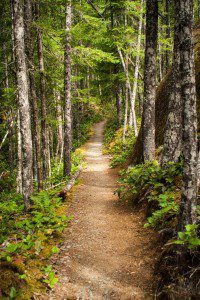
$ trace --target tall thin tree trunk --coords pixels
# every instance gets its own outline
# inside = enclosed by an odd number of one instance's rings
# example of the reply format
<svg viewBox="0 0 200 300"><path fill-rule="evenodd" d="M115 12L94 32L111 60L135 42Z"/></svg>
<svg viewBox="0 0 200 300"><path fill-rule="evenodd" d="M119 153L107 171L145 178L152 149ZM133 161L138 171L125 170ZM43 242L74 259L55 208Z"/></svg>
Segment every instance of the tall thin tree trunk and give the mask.
<svg viewBox="0 0 200 300"><path fill-rule="evenodd" d="M128 122L128 108L129 104L128 106L129 102L129 89L127 81L126 83L125 98L125 109L124 118L123 133L123 141L125 141L126 135L127 126Z"/></svg>
<svg viewBox="0 0 200 300"><path fill-rule="evenodd" d="M120 127L122 123L122 101L121 88L119 83L117 81L116 94L116 104L117 110L118 126Z"/></svg>
<svg viewBox="0 0 200 300"><path fill-rule="evenodd" d="M22 169L22 192L26 209L28 209L30 205L30 196L33 191L32 157L32 143L31 130L30 109L28 93L28 83L26 61L25 53L24 30L24 25L22 5L22 0L12 0L13 6L13 16L14 24L13 24L15 44L16 59L17 69L17 79L18 99L18 103L20 119L20 128L22 140L22 162L23 160Z"/></svg>
<svg viewBox="0 0 200 300"><path fill-rule="evenodd" d="M45 180L49 177L49 171L50 173L49 164L49 138L47 122L47 117L46 96L46 92L45 71L44 63L43 50L43 44L41 31L38 27L37 31L38 45L38 58L39 62L40 80L40 87L41 107L41 116L42 142L42 147L43 167L43 176ZM40 4L36 4L36 14L38 20L40 18L39 5Z"/></svg>
<svg viewBox="0 0 200 300"><path fill-rule="evenodd" d="M197 182L197 187L200 188L200 149L198 152L198 156L197 169L197 175L198 173L197 177L198 175Z"/></svg>
<svg viewBox="0 0 200 300"><path fill-rule="evenodd" d="M10 176L12 176L13 172L14 165L13 164L14 160L13 153L13 126L10 126L9 129L8 137L9 139L9 160L10 172ZM9 84L8 67L7 51L7 47L5 41L3 44L4 59L5 73L5 84L6 92L9 99ZM13 113L12 109L13 108L9 109L9 124L12 124Z"/></svg>
<svg viewBox="0 0 200 300"><path fill-rule="evenodd" d="M170 23L169 8L169 0L165 0L165 4L166 18L165 16L166 22L166 38L169 40L171 36L170 27ZM169 70L170 66L170 51L168 50L167 49L165 53L166 61L166 73ZM176 16L177 18L177 15Z"/></svg>
<svg viewBox="0 0 200 300"><path fill-rule="evenodd" d="M20 128L20 117L19 112L18 110L17 119L17 175L16 179L17 185L17 192L18 194L22 194L22 142Z"/></svg>
<svg viewBox="0 0 200 300"><path fill-rule="evenodd" d="M156 65L157 47L158 25L158 1L147 0L146 9L146 37L145 60L145 67L144 90L144 96L143 119L143 152L145 161L152 161L155 157L155 109L156 87Z"/></svg>
<svg viewBox="0 0 200 300"><path fill-rule="evenodd" d="M181 82L182 83L181 90L181 94L183 101L183 152L184 156L183 179L183 192L180 206L179 223L179 230L184 230L186 224L194 224L197 220L197 144L197 124L196 101L195 75L194 66L194 53L192 29L193 25L193 1L189 0L177 0L180 1L180 10L179 19L181 31L180 36L180 60Z"/></svg>
<svg viewBox="0 0 200 300"><path fill-rule="evenodd" d="M57 122L58 122L57 133L57 144L56 155L56 159L58 159L58 156L61 156L61 154L63 146L63 123L61 102L61 98L60 93L59 91L55 91L56 110Z"/></svg>
<svg viewBox="0 0 200 300"><path fill-rule="evenodd" d="M130 96L130 99L132 99L132 92L130 80L129 76L128 65L128 56L126 57L126 61L125 61L121 50L118 47L118 51L121 61L124 71L126 78L126 86L128 87L128 91ZM132 117L129 123L129 125L131 128L133 124L135 124L134 129L135 136L139 135L138 134L137 123L135 109L135 105L133 106L131 106L132 116L130 117Z"/></svg>
<svg viewBox="0 0 200 300"><path fill-rule="evenodd" d="M9 87L9 83L8 70L8 66L7 51L7 47L5 41L3 44L4 57L5 73L5 86L7 90Z"/></svg>
<svg viewBox="0 0 200 300"><path fill-rule="evenodd" d="M140 65L140 61L141 39L142 32L143 18L143 8L144 0L141 0L140 6L141 6L140 16L138 30L138 34L137 49L137 53L135 66L134 79L133 89L132 93L131 102L131 109L133 116L133 122L135 133L136 138L138 135L137 120L135 112L135 107L137 92L138 85L139 69Z"/></svg>
<svg viewBox="0 0 200 300"><path fill-rule="evenodd" d="M71 32L70 34L72 19L72 13L71 0L67 0L66 11L66 32L65 53L65 70L64 91L64 176L69 175L70 175L71 171L71 159L72 137L72 127L71 96Z"/></svg>
<svg viewBox="0 0 200 300"><path fill-rule="evenodd" d="M26 37L26 45L28 70L29 78L30 92L31 106L32 110L33 130L33 143L35 150L35 165L37 176L38 187L38 191L40 191L41 190L43 186L42 181L42 176L41 153L41 142L39 121L38 110L37 99L35 83L34 70L34 57L33 59L34 51L34 43L32 35L32 25L33 19L32 4L33 6L32 0L26 0L25 5L25 13L26 31L25 29Z"/></svg>
<svg viewBox="0 0 200 300"><path fill-rule="evenodd" d="M178 1L175 1L175 10L176 18L174 28L174 50L173 55L172 78L172 83L173 85L169 100L169 114L167 119L166 128L164 136L164 144L162 162L162 167L166 167L168 162L172 162L177 163L180 156L182 144L182 103L181 90L180 67L180 28L179 13L180 9Z"/></svg>
<svg viewBox="0 0 200 300"><path fill-rule="evenodd" d="M163 65L161 50L161 45L159 42L158 47L158 77L157 75L158 79L158 82L161 82L163 78L163 70L162 63Z"/></svg>

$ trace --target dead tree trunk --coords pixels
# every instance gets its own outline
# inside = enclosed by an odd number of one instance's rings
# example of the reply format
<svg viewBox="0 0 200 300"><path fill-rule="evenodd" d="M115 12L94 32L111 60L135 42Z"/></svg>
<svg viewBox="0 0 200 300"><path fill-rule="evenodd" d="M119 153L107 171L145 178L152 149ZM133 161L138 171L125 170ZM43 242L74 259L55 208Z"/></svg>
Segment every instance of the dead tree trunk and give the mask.
<svg viewBox="0 0 200 300"><path fill-rule="evenodd" d="M20 128L22 140L22 192L26 209L28 209L30 205L30 196L33 191L32 157L32 142L31 131L30 110L28 92L28 83L26 61L25 53L24 30L24 25L22 5L22 0L12 0L13 6L13 18L14 24L13 24L15 44L16 59L17 71L17 81L18 99L18 103L20 119Z"/></svg>
<svg viewBox="0 0 200 300"><path fill-rule="evenodd" d="M193 21L193 1L189 0L179 0L179 19L181 31L180 32L180 60L181 90L181 94L183 102L183 152L184 156L183 179L183 191L180 205L179 222L179 230L185 230L185 225L196 223L197 219L197 158L197 124L196 101L195 75L194 66L194 52L192 31Z"/></svg>
<svg viewBox="0 0 200 300"><path fill-rule="evenodd" d="M65 30L66 30L65 52L65 63L64 67L65 71L64 86L64 176L69 175L70 175L71 171L71 158L72 136L72 122L71 101L71 36L70 29L71 31L72 13L71 0L67 0L66 11L66 26Z"/></svg>
<svg viewBox="0 0 200 300"><path fill-rule="evenodd" d="M156 65L157 47L158 25L158 1L147 0L146 9L146 37L145 60L145 67L144 90L144 95L143 118L143 152L145 161L152 161L155 156L155 109L156 87Z"/></svg>

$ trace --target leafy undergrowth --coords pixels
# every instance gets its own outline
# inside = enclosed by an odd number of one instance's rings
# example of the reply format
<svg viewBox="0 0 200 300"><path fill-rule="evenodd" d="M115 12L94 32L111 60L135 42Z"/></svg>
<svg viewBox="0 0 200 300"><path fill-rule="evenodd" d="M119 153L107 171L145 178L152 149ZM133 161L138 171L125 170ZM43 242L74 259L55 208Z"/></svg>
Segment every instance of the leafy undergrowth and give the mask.
<svg viewBox="0 0 200 300"><path fill-rule="evenodd" d="M181 197L182 175L182 163L173 164L169 164L165 170L160 167L158 162L156 161L130 167L125 171L121 171L120 186L117 192L121 201L130 202L134 204L144 204L147 209L147 221L144 227L152 227L159 232L163 242L163 252L156 271L161 274L162 280L158 289L158 299L192 299L198 299L200 292L199 282L200 268L199 252L200 248L200 240L199 236L200 230L199 224L195 225L187 225L184 232L177 232L179 206Z"/></svg>
<svg viewBox="0 0 200 300"><path fill-rule="evenodd" d="M107 123L105 128L104 149L104 153L106 154L110 154L111 156L111 161L110 165L114 168L114 167L123 166L127 163L127 159L129 158L132 153L133 146L135 142L134 132L130 130L126 133L126 138L123 142L123 128L117 129L117 122L115 118L111 119L109 119Z"/></svg>
<svg viewBox="0 0 200 300"><path fill-rule="evenodd" d="M47 289L51 288L56 284L58 280L51 264L51 256L59 251L59 245L62 241L62 233L72 217L67 217L68 201L59 195L60 190L66 186L67 178L62 178L62 165L58 172L58 166L55 166L55 170L53 170L51 179L54 184L61 181L64 183L56 188L34 194L31 198L31 207L29 211L25 213L23 201L21 196L17 196L13 190L8 192L6 189L1 193L0 210L0 219L1 223L0 228L0 298L7 299L30 299L33 294L39 294L44 293ZM79 167L82 161L82 157L79 151L73 155L72 173L75 173Z"/></svg>

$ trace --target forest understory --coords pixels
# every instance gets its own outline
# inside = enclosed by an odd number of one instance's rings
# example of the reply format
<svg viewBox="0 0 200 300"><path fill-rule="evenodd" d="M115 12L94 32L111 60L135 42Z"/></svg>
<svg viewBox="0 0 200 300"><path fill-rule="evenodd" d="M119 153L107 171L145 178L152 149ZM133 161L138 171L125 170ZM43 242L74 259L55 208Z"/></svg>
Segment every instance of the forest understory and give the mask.
<svg viewBox="0 0 200 300"><path fill-rule="evenodd" d="M60 299L93 300L170 299L192 300L200 299L200 95L200 0L194 0L47 0L6 0L0 2L0 102L0 299Z"/></svg>

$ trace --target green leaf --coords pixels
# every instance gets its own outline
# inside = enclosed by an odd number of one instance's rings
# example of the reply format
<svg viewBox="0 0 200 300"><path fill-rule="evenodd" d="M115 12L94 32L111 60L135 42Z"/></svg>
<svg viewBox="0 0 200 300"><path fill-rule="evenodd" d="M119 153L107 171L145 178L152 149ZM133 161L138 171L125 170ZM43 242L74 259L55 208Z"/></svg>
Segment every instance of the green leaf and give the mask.
<svg viewBox="0 0 200 300"><path fill-rule="evenodd" d="M55 254L59 252L60 250L56 247L58 246L54 246L52 249L52 253Z"/></svg>

